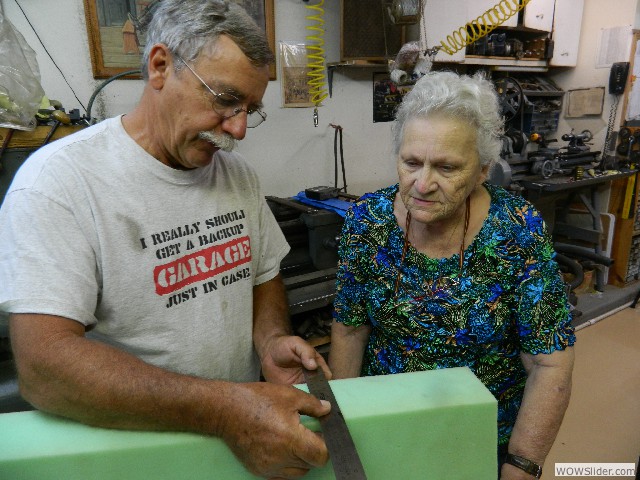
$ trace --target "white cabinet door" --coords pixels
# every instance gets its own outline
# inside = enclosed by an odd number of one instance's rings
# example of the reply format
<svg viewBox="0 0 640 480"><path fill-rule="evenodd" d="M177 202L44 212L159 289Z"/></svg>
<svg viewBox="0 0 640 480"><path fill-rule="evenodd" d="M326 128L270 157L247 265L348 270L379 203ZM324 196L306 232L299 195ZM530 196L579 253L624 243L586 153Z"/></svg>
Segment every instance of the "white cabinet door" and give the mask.
<svg viewBox="0 0 640 480"><path fill-rule="evenodd" d="M510 0L501 4L498 0L475 0L468 2L468 22L474 21L479 17L483 16L485 12L495 7L496 10L486 17L490 22L495 23L511 13L516 8L514 4L517 3L517 0ZM518 13L516 12L499 26L514 27L518 26Z"/></svg>
<svg viewBox="0 0 640 480"><path fill-rule="evenodd" d="M576 66L584 4L584 0L530 0L524 10L523 20L524 26L538 30L551 32L554 43L554 54L548 65L555 66ZM424 27L420 33L422 44L428 48L432 48L443 42L448 46L453 43L451 50L464 43L466 33L463 27L468 23L474 21L486 11L498 4L498 0L424 0ZM436 62L450 62L461 63L465 61L465 46L450 56L443 48L435 57ZM518 15L514 14L503 26L516 26Z"/></svg>
<svg viewBox="0 0 640 480"><path fill-rule="evenodd" d="M549 32L552 31L554 15L554 0L531 0L524 9L524 16L523 25L526 27Z"/></svg>
<svg viewBox="0 0 640 480"><path fill-rule="evenodd" d="M448 38L457 39L458 43L463 43L465 39L461 37L458 31L465 26L468 21L467 4L467 0L424 0L423 16L424 26L420 34L423 45L425 44L425 32L426 34L426 48L432 48L443 42L448 46L449 44ZM451 55L441 49L437 54L435 60L438 62L460 62L464 61L465 51L464 45L460 50ZM451 40L454 45L451 50L455 49L455 41Z"/></svg>
<svg viewBox="0 0 640 480"><path fill-rule="evenodd" d="M584 5L584 0L555 0L555 8L552 38L554 42L554 48L553 55L549 63L552 66L576 66L579 46L581 27Z"/></svg>

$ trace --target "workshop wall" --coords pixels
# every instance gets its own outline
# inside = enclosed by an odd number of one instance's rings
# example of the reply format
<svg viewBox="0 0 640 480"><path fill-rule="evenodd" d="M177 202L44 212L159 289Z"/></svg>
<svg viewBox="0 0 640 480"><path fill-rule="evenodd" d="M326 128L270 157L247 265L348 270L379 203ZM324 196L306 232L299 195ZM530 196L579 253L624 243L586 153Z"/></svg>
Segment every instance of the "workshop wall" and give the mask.
<svg viewBox="0 0 640 480"><path fill-rule="evenodd" d="M600 38L601 30L611 28L631 25L635 28L639 28L638 5L638 0L617 0L613 2L605 2L594 0L586 0L584 4L579 54L576 68L550 69L549 75L559 87L566 91L576 89L598 87L606 87L602 115L577 118L565 118L567 105L566 96L563 105L563 110L558 127L558 138L565 133L569 133L572 127L577 133L587 129L594 134L592 150L603 150L611 106L615 97L608 93L609 68L596 68L596 63ZM619 130L620 120L624 114L622 106L621 98L614 126L614 131ZM628 61L628 57L619 61Z"/></svg>
<svg viewBox="0 0 640 480"><path fill-rule="evenodd" d="M312 108L282 108L280 76L269 84L264 100L269 119L264 125L250 131L238 149L255 167L262 178L264 193L268 195L290 196L307 187L319 185L333 185L334 175L333 141L335 132L330 123L342 125L347 180L350 193L359 194L396 182L395 164L390 152L390 123L372 123L372 75L376 70L369 68L341 68L335 70L332 98L327 98L319 112L319 127L313 127ZM85 107L94 90L103 80L93 80L82 0L0 0L5 15L24 36L31 47L36 51L44 89L49 97L61 101L66 110ZM600 29L635 23L638 0L617 0L613 3L587 0L585 4L578 64L576 68L550 70L549 74L563 90L607 85L609 70L594 68ZM117 80L104 89L92 107L92 116L101 119L129 111L134 107L142 88L141 80ZM301 0L275 0L276 48L278 41L305 42L307 3ZM588 128L594 135L594 149L602 149L613 96L606 94L602 117L567 120L561 117L558 134L566 133L573 127L577 132ZM325 48L328 61L339 60L340 32L340 1L325 2ZM52 62L34 33L34 28L57 65Z"/></svg>
<svg viewBox="0 0 640 480"><path fill-rule="evenodd" d="M257 168L266 195L289 196L311 186L334 184L334 161L333 146L335 130L329 124L342 125L346 176L350 193L359 194L396 182L395 164L390 154L390 123L372 123L372 68L336 72L334 77L332 98L327 98L319 111L319 127L313 125L312 108L282 108L280 73L277 80L270 82L264 100L269 119L257 129L250 130L237 149ZM34 28L32 29L15 0L0 0L6 16L36 52L42 78L41 83L48 97L61 101L65 109L82 108L33 32L35 30L82 103L86 106L94 90L102 81L93 79L85 21L83 0L17 0ZM101 119L130 111L135 106L143 85L142 80L117 80L108 85L97 98L92 108L92 117ZM302 0L275 0L276 48L279 41L304 43L309 22L304 17L310 13ZM339 0L325 3L325 35L327 59L339 60L340 31ZM342 186L341 172L338 186Z"/></svg>

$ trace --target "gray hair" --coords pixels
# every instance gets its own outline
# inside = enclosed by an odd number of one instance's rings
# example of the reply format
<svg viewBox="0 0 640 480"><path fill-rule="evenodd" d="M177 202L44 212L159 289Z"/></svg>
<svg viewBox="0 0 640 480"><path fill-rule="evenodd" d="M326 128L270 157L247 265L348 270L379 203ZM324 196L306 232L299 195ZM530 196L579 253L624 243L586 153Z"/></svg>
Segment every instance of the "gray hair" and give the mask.
<svg viewBox="0 0 640 480"><path fill-rule="evenodd" d="M497 95L493 85L480 71L473 76L462 75L449 71L431 71L418 80L412 89L403 99L396 113L396 119L392 127L392 139L394 154L398 155L402 142L406 123L415 118L424 118L434 114L443 114L470 122L477 130L477 147L481 164L486 167L499 158L502 144L503 121Z"/></svg>
<svg viewBox="0 0 640 480"><path fill-rule="evenodd" d="M154 44L163 43L174 54L188 61L194 61L205 47L213 43L222 35L230 37L239 47L255 67L267 66L272 63L274 58L268 43L264 30L260 28L244 9L232 1L224 0L156 0L137 21L137 28L142 32L146 32L146 43L142 58L142 78L148 80L148 64L150 52Z"/></svg>

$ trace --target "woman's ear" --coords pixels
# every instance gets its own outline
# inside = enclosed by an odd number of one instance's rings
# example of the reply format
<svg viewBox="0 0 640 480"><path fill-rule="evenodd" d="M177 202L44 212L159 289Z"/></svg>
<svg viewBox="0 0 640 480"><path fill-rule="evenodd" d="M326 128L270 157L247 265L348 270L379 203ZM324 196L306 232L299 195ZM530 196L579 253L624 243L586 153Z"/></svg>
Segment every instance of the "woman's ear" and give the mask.
<svg viewBox="0 0 640 480"><path fill-rule="evenodd" d="M490 169L492 165L493 164L490 164L486 165L482 165L481 167L480 176L479 174L477 185L480 185L485 182L488 177Z"/></svg>

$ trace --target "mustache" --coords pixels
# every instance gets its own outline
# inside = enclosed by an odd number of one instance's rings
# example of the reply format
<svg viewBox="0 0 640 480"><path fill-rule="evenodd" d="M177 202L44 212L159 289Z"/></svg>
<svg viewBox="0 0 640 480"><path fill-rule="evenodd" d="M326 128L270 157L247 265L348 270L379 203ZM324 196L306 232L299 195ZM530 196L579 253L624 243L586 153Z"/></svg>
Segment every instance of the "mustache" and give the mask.
<svg viewBox="0 0 640 480"><path fill-rule="evenodd" d="M222 150L229 152L233 150L236 146L236 141L231 135L227 134L220 134L204 131L199 133L199 138L203 139L211 143Z"/></svg>

